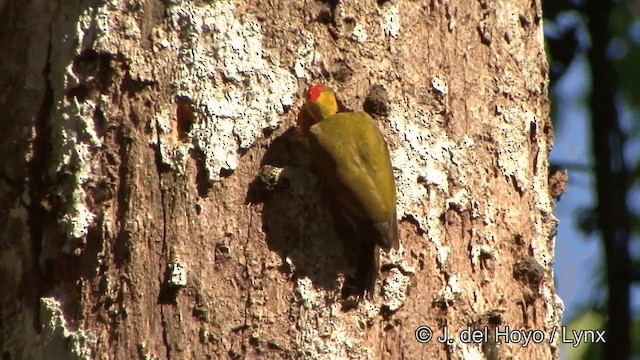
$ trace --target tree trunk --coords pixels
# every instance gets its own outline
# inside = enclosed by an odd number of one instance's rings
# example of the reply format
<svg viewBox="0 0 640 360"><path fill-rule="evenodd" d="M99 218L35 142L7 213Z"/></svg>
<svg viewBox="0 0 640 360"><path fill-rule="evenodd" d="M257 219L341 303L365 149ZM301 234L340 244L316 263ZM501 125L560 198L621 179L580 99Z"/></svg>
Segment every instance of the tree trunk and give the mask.
<svg viewBox="0 0 640 360"><path fill-rule="evenodd" d="M505 4L458 1L312 1L210 2L113 0L109 1L0 1L1 37L1 150L0 337L3 359L75 358L152 359L249 358L466 358L483 355L489 358L557 358L556 345L548 339L561 317L561 302L555 293L552 266L556 222L548 182L548 155L552 140L540 3L522 0ZM341 291L356 265L342 217L329 206L330 197L314 175L305 144L294 129L306 86L317 81L332 85L345 109L372 111L388 141L397 185L402 250L381 257L382 270L372 298L344 298ZM272 189L256 178L267 169L281 171L279 181ZM452 340L447 343L416 341L429 332L441 337L445 328ZM487 330L489 338L467 343L464 330ZM494 338L508 329L511 336Z"/></svg>

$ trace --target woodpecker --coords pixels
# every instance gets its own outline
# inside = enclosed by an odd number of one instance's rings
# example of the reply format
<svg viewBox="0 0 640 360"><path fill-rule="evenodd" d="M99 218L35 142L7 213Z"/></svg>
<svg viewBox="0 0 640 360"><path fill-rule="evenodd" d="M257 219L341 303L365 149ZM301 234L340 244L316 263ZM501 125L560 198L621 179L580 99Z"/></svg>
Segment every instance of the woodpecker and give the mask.
<svg viewBox="0 0 640 360"><path fill-rule="evenodd" d="M303 133L308 137L311 156L317 175L333 193L336 201L352 219L358 223L358 231L361 236L364 263L370 263L368 270L361 265L357 271L365 289L372 293L379 268L379 247L388 252L391 248L399 249L399 238L396 214L396 187L387 143L373 119L365 112L339 112L335 95L331 89L322 85L312 85L308 91L304 107L308 120L301 125Z"/></svg>

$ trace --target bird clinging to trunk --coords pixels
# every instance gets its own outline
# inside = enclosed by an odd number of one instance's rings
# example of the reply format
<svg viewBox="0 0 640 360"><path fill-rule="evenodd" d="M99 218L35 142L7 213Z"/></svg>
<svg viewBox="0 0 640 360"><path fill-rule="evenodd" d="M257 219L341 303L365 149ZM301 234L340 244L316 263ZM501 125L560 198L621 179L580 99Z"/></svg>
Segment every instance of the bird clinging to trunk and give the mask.
<svg viewBox="0 0 640 360"><path fill-rule="evenodd" d="M316 173L319 177L332 192L336 201L358 225L358 236L361 243L361 260L356 275L364 289L372 294L379 269L379 247L387 251L399 248L399 238L396 214L396 187L387 144L375 122L366 112L339 112L335 95L331 89L321 85L314 85L308 91L305 106L309 119L302 129L309 139L310 150Z"/></svg>

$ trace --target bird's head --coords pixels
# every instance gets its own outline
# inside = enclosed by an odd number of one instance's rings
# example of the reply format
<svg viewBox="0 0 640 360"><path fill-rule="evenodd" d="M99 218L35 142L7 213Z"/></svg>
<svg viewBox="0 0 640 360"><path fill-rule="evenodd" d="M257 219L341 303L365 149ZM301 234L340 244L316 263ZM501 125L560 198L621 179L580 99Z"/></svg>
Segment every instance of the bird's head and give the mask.
<svg viewBox="0 0 640 360"><path fill-rule="evenodd" d="M314 122L318 122L326 117L337 113L338 108L336 99L333 90L321 84L317 84L310 87L307 93L306 100L306 108L309 115L313 118Z"/></svg>

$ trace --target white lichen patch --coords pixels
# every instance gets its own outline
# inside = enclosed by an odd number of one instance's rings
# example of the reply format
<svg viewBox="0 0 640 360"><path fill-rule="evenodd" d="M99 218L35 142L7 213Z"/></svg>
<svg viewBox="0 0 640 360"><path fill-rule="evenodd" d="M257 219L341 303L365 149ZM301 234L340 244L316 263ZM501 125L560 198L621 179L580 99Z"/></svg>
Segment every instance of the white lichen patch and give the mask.
<svg viewBox="0 0 640 360"><path fill-rule="evenodd" d="M95 339L87 332L80 329L73 331L70 330L62 311L62 305L54 298L41 298L40 303L40 309L42 328L43 350L43 354L47 354L47 358L68 359L93 359L93 355L91 349L95 347Z"/></svg>
<svg viewBox="0 0 640 360"><path fill-rule="evenodd" d="M562 325L563 315L565 308L565 306L563 301L558 294L553 294L553 304L547 304L547 311L545 315L545 322L546 328L552 328L554 325L558 330ZM552 347L557 348L560 341L560 337L558 332L556 332L555 337L551 339L548 339L552 346ZM548 299L551 298L550 289L546 288L543 293L543 296Z"/></svg>
<svg viewBox="0 0 640 360"><path fill-rule="evenodd" d="M361 23L357 23L354 27L351 33L351 39L352 39L359 43L363 43L367 41L368 37L368 35L365 28Z"/></svg>
<svg viewBox="0 0 640 360"><path fill-rule="evenodd" d="M540 264L547 270L553 273L553 254L549 250L550 247L555 249L555 236L550 236L548 229L542 228L544 227L536 222L535 227L541 231L537 237L536 241L532 241L531 246L533 252L533 256L537 261ZM557 219L555 216L551 216L551 218L557 221Z"/></svg>
<svg viewBox="0 0 640 360"><path fill-rule="evenodd" d="M187 285L187 271L185 265L179 261L175 260L174 262L169 265L169 277L168 282L170 286L183 287Z"/></svg>
<svg viewBox="0 0 640 360"><path fill-rule="evenodd" d="M345 317L339 302L331 301L332 295L323 290L316 289L309 278L301 278L296 281L296 300L292 305L292 312L297 320L291 329L298 352L299 357L306 359L343 359L356 358L365 359L370 358L370 349L364 348L358 342L362 335L354 337L352 332L356 329L362 328L362 324L351 324L348 319L357 320L359 318Z"/></svg>
<svg viewBox="0 0 640 360"><path fill-rule="evenodd" d="M53 95L53 104L50 115L51 145L51 166L48 170L50 178L63 179L56 191L63 196L64 214L60 220L68 239L84 241L90 225L94 222L95 215L87 198L87 189L95 180L96 165L92 157L103 145L103 140L96 129L96 123L98 107L104 115L107 102L101 98L97 100L75 98L68 95L69 90L91 83L97 77L94 69L73 65L73 60L86 48L96 44L108 34L108 22L107 5L99 9L87 7L79 16L74 36L67 34L68 18L76 17L67 12L76 10L63 5L51 27L50 73L48 78ZM72 244L67 244L62 250L71 251Z"/></svg>
<svg viewBox="0 0 640 360"><path fill-rule="evenodd" d="M507 124L499 125L496 131L498 131L497 138L501 139L501 145L498 150L498 164L503 173L507 177L513 177L519 190L524 191L529 190L530 183L527 174L529 167L530 149L528 139L529 127L533 123L535 127L535 118L531 112L526 111L524 112L519 109L501 109L502 120ZM518 132L513 130L514 124L518 128Z"/></svg>
<svg viewBox="0 0 640 360"><path fill-rule="evenodd" d="M448 86L446 80L443 76L434 76L431 80L432 87L435 93L441 96L446 96L448 93Z"/></svg>
<svg viewBox="0 0 640 360"><path fill-rule="evenodd" d="M412 104L392 105L389 118L391 128L398 140L392 142L400 145L391 151L392 160L397 178L399 213L410 214L414 215L421 225L423 230L427 231L426 222L420 219L424 216L424 207L421 200L427 197L427 186L437 189L439 193L446 194L448 190L447 174L451 148L455 145L446 135L443 131L430 124L430 116L426 111L417 108Z"/></svg>
<svg viewBox="0 0 640 360"><path fill-rule="evenodd" d="M532 181L531 188L535 200L536 212L529 213L534 224L538 237L537 241L532 241L533 254L537 261L552 272L553 255L552 251L555 247L556 236L555 236L558 219L553 213L553 201L548 190L548 180L546 176L535 176ZM538 121L540 118L530 111L525 112L525 125L530 130L537 132L541 131ZM546 174L548 170L548 159L543 156L535 156L537 161L534 165L536 174ZM547 154L549 145L542 136L535 137L539 154ZM541 218L547 221L540 221Z"/></svg>
<svg viewBox="0 0 640 360"><path fill-rule="evenodd" d="M314 77L311 75L318 71L313 69L317 69L322 62L321 56L315 49L315 41L312 33L303 31L304 41L297 50L297 57L294 64L294 72L297 78L308 80Z"/></svg>
<svg viewBox="0 0 640 360"><path fill-rule="evenodd" d="M436 116L419 107L414 103L404 100L391 106L389 120L391 129L394 134L390 142L397 145L391 152L392 162L396 176L398 213L401 217L406 216L413 218L436 246L439 261L441 265L445 264L450 250L444 243L440 227L440 216L445 211L446 201L449 190L447 175L453 154L457 152L456 145L437 125Z"/></svg>
<svg viewBox="0 0 640 360"><path fill-rule="evenodd" d="M446 200L446 209L456 209L463 210L468 208L469 204L469 193L467 189L461 189L451 197Z"/></svg>
<svg viewBox="0 0 640 360"><path fill-rule="evenodd" d="M238 150L249 148L262 133L263 129L275 129L279 123L279 116L285 109L293 104L293 97L297 90L294 77L273 60L269 60L262 47L262 31L260 25L248 15L238 20L234 13L234 5L223 0L206 6L197 6L187 3L169 8L170 25L169 44L177 44L179 66L173 81L178 96L193 103L196 120L189 135L193 138L193 145L202 152L209 181L219 180L221 169L234 170L238 164Z"/></svg>
<svg viewBox="0 0 640 360"><path fill-rule="evenodd" d="M68 37L66 19L74 16L65 13L71 8L62 6L60 15L51 26L51 39L64 39L51 44L51 72L49 78L54 96L51 117L51 135L53 164L49 176L68 174L58 189L66 206L61 221L70 239L84 239L95 217L91 202L87 197L87 189L95 183L98 163L92 157L103 145L95 123L100 116L111 116L118 111L110 105L111 97L85 100L68 96L70 90L82 86L92 87L99 74L98 69L98 61L74 64L74 59L89 48L99 54L117 54L127 65L126 76L147 83L157 82L159 72L170 69L175 73L172 84L176 96L192 102L195 120L186 142L175 141L175 104L163 104L151 126L152 141L156 143L162 162L183 174L189 152L195 147L202 152L209 180L218 180L222 169L233 170L238 166L238 151L249 148L265 129L278 127L279 117L292 103L296 88L295 78L262 50L261 26L248 15L237 19L231 2L221 1L199 5L189 2L174 1L167 9L169 29L155 27L151 36L154 55L150 60L148 48L141 47L142 30L124 2L112 0L98 6L87 8L79 15L75 35ZM178 71L173 71L173 64L177 64Z"/></svg>
<svg viewBox="0 0 640 360"><path fill-rule="evenodd" d="M494 137L500 140L501 146L498 152L498 163L504 176L513 178L519 191L531 193L537 211L531 211L529 215L531 222L534 226L536 237L530 242L534 259L547 270L547 276L553 279L553 250L555 246L555 233L558 219L553 215L553 203L548 191L548 181L546 176L534 176L530 180L527 175L532 165L536 174L547 174L548 160L546 156L549 150L550 144L547 138L539 133L542 127L541 123L544 116L535 110L498 106L495 112L501 116L502 123L496 128ZM545 328L549 329L553 326L560 323L562 315L561 299L556 295L552 282L544 281L539 289L539 293L547 304L545 316ZM535 144L530 143L531 138L535 139ZM537 154L531 153L533 149ZM495 215L490 218L495 219Z"/></svg>
<svg viewBox="0 0 640 360"><path fill-rule="evenodd" d="M399 35L401 27L400 17L400 13L399 9L397 5L392 5L387 8L383 15L381 22L381 28L384 35L393 38L397 38Z"/></svg>
<svg viewBox="0 0 640 360"><path fill-rule="evenodd" d="M448 281L445 287L438 292L438 301L446 305L451 305L455 300L462 292L459 282L459 275L455 274L450 276Z"/></svg>
<svg viewBox="0 0 640 360"><path fill-rule="evenodd" d="M490 259L494 260L497 259L497 254L495 249L489 245L485 244L481 245L472 245L470 251L470 256L472 265L474 268L478 268L481 259Z"/></svg>
<svg viewBox="0 0 640 360"><path fill-rule="evenodd" d="M402 274L400 270L393 268L390 272L391 274L385 280L382 290L383 298L383 302L386 308L393 312L403 306L407 298L407 292L411 282L410 278Z"/></svg>
<svg viewBox="0 0 640 360"><path fill-rule="evenodd" d="M459 354L459 359L472 360L482 360L486 359L479 346L474 344L469 343L462 341L458 338L454 337L453 344L450 346L454 349L450 353Z"/></svg>
<svg viewBox="0 0 640 360"><path fill-rule="evenodd" d="M50 177L55 177L57 173L64 173L68 174L62 187L61 193L65 194L67 207L61 222L67 231L67 237L71 239L83 239L87 234L89 226L94 222L95 214L88 208L86 189L94 174L92 161L93 153L102 146L102 141L95 132L94 123L96 104L91 101L79 102L74 99L67 99L61 93L57 98L51 118L51 139L53 147L52 152L54 160L49 171ZM72 78L74 75L69 67L69 72L63 76ZM64 251L71 251L69 247Z"/></svg>
<svg viewBox="0 0 640 360"><path fill-rule="evenodd" d="M312 281L309 278L305 277L297 280L296 285L296 292L301 304L308 306L313 307L313 304L316 304L318 300L318 293L314 289Z"/></svg>

